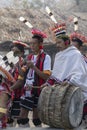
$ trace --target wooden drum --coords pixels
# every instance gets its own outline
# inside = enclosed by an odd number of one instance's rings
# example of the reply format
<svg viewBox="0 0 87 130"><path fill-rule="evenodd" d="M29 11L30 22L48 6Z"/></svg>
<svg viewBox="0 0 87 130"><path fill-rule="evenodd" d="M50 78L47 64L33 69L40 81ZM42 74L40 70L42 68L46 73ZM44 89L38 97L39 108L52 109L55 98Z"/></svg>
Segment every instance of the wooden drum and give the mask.
<svg viewBox="0 0 87 130"><path fill-rule="evenodd" d="M50 87L48 86L43 89L40 95L38 105L38 110L39 116L41 120L44 124L46 124L52 127L61 128L73 128L78 127L81 122L83 113L83 98L81 90L79 87L76 87L69 84L65 84L67 85L55 85Z"/></svg>

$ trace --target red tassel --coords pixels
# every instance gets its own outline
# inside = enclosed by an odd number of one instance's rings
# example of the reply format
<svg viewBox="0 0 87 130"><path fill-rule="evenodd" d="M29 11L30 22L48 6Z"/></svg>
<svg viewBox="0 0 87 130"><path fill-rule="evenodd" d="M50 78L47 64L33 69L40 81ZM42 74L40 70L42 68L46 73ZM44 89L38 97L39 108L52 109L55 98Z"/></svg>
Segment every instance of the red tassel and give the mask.
<svg viewBox="0 0 87 130"><path fill-rule="evenodd" d="M39 49L43 49L43 46L39 46Z"/></svg>

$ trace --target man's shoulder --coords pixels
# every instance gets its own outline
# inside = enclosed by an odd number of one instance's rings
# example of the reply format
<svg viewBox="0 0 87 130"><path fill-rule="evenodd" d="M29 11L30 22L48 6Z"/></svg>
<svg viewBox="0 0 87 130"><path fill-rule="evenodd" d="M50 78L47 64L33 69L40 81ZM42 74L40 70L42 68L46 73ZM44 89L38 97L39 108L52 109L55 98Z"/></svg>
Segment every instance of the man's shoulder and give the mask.
<svg viewBox="0 0 87 130"><path fill-rule="evenodd" d="M45 58L51 58L51 56L47 53L43 51L42 56L43 54Z"/></svg>
<svg viewBox="0 0 87 130"><path fill-rule="evenodd" d="M46 53L45 57L51 59L51 56L50 55Z"/></svg>
<svg viewBox="0 0 87 130"><path fill-rule="evenodd" d="M66 54L70 56L75 56L73 55L77 56L81 56L82 54L81 53L76 47L72 46L73 47L70 47L66 53Z"/></svg>

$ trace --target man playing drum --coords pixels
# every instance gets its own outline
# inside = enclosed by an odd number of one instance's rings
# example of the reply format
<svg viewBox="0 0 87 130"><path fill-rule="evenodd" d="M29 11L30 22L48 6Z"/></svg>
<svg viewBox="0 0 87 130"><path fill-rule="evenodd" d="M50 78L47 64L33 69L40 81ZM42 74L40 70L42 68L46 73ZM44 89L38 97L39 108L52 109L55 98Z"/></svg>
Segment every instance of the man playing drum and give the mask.
<svg viewBox="0 0 87 130"><path fill-rule="evenodd" d="M81 53L75 46L71 45L70 44L70 40L68 36L66 35L65 24L60 24L62 25L57 25L57 26L53 28L53 30L56 36L56 44L59 49L61 49L59 50L61 51L56 54L53 68L52 74L47 82L48 86L51 85L55 84L53 83L59 83L57 82L61 83L65 81L67 81L71 84L81 88L83 94L84 102L86 102L87 100L87 65ZM83 36L79 34L80 35L76 34L72 36L78 36L79 40L79 41L86 42L86 38ZM84 112L85 112L87 108L86 106ZM46 85L41 86L43 87ZM83 115L84 117L84 114Z"/></svg>

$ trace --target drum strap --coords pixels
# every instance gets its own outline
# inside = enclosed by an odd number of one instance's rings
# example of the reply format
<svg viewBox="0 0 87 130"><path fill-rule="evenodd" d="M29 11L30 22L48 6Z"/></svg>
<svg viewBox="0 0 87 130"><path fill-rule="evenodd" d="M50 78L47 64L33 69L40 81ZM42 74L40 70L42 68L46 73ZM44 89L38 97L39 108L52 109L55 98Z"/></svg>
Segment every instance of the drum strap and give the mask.
<svg viewBox="0 0 87 130"><path fill-rule="evenodd" d="M2 108L0 106L0 113L2 113L6 114L7 110L8 109Z"/></svg>

